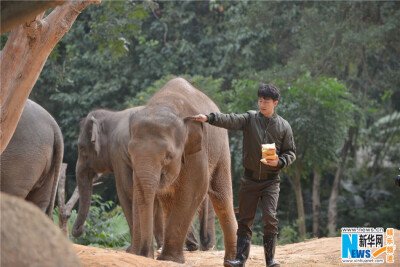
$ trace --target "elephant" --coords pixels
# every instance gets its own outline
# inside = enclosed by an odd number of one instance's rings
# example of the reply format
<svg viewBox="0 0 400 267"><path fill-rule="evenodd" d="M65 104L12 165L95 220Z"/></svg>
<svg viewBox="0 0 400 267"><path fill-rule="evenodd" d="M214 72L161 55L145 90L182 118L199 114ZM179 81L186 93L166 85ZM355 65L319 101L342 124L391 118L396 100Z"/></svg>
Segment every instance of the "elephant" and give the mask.
<svg viewBox="0 0 400 267"><path fill-rule="evenodd" d="M131 236L139 235L141 233L134 233L132 227L132 217L133 186L132 169L130 155L128 151L128 143L130 139L129 128L129 120L130 116L144 107L136 107L118 111L112 111L104 109L98 109L90 112L85 118L81 120L78 141L78 158L76 166L76 177L80 198L77 218L74 224L72 231L73 236L78 237L84 232L84 225L90 206L91 202L93 179L97 173L114 173L116 182L116 187L119 200L130 229ZM201 219L206 220L201 223L202 228L201 237L201 248L206 249L211 248L215 243L215 238L214 221L208 222L215 219L212 211L205 212L201 210ZM163 213L157 199L155 199L154 210L154 235L158 248L162 247L163 243ZM189 233L186 242L187 250L193 250L197 249L198 245L193 233L193 228ZM131 252L131 246L126 250Z"/></svg>
<svg viewBox="0 0 400 267"><path fill-rule="evenodd" d="M141 235L132 238L132 247L135 254L153 258L152 234L153 230L152 213L155 197L159 198L165 214L164 243L161 253L156 259L160 260L167 260L183 263L184 259L182 247L193 217L208 192L215 211L219 219L224 236L225 254L224 259L233 259L236 252L236 237L237 223L234 213L228 137L226 130L190 120L189 117L200 113L205 114L219 110L213 101L183 78L174 78L166 83L161 89L152 96L146 106L130 116L129 122L130 132L130 140L128 146L133 169L134 209L133 226Z"/></svg>
<svg viewBox="0 0 400 267"><path fill-rule="evenodd" d="M23 198L37 205L44 212L46 212L51 219L55 200L57 185L63 157L64 146L62 133L54 118L44 109L36 103L28 99L25 105L24 109L13 136L0 158L1 162L1 191L15 196Z"/></svg>
<svg viewBox="0 0 400 267"><path fill-rule="evenodd" d="M0 193L1 219L0 225L1 237L1 247L0 266L7 267L20 266L43 267L51 267L55 266L62 267L75 267L82 266L70 241L52 221L36 206L18 197L13 196L6 193Z"/></svg>

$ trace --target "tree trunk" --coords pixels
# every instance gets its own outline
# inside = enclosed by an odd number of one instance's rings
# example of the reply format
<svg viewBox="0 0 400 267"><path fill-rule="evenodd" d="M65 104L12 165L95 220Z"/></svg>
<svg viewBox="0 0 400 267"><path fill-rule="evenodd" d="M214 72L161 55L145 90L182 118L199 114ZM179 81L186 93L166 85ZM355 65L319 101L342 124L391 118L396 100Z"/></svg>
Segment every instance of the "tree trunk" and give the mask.
<svg viewBox="0 0 400 267"><path fill-rule="evenodd" d="M319 233L320 213L320 182L321 176L320 172L316 169L314 167L313 184L312 198L313 216L313 236L315 237L319 237Z"/></svg>
<svg viewBox="0 0 400 267"><path fill-rule="evenodd" d="M354 127L350 127L348 133L348 138L343 145L341 152L341 160L335 174L334 182L332 188L328 208L328 236L336 236L337 220L337 203L339 192L340 182L342 177L346 162L348 153L350 149L353 142L353 137L357 130L358 129Z"/></svg>
<svg viewBox="0 0 400 267"><path fill-rule="evenodd" d="M25 23L12 30L7 42L0 55L1 74L0 85L1 90L0 95L1 116L0 125L0 138L1 142L0 149L0 155L8 144L15 130L27 99L50 53L61 38L70 28L81 11L90 4L96 3L100 3L101 0L86 1L82 0L78 1L71 1L57 7L43 20L44 12L31 21Z"/></svg>
<svg viewBox="0 0 400 267"><path fill-rule="evenodd" d="M69 200L67 204L65 204L65 188L66 174L67 164L63 163L62 166L60 173L59 183L58 188L58 198L59 226L64 234L69 237L68 226L68 221L73 207L79 199L79 194L76 186L73 194Z"/></svg>
<svg viewBox="0 0 400 267"><path fill-rule="evenodd" d="M289 180L295 193L297 209L298 216L299 230L299 235L301 239L305 238L306 233L305 220L304 204L302 195L301 180L302 168L298 166L296 166L296 168L295 172L293 176L289 176Z"/></svg>

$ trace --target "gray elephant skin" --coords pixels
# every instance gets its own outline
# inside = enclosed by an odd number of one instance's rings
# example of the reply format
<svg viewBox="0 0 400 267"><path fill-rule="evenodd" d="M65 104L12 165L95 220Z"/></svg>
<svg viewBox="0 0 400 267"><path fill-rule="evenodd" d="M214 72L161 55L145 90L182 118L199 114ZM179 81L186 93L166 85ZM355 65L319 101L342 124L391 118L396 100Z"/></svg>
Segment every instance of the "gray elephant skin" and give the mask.
<svg viewBox="0 0 400 267"><path fill-rule="evenodd" d="M1 219L1 247L0 266L5 267L20 267L24 266L37 267L77 267L81 265L72 244L69 240L53 222L36 206L20 198L4 193L0 193Z"/></svg>
<svg viewBox="0 0 400 267"><path fill-rule="evenodd" d="M78 139L78 158L76 166L76 179L80 197L78 215L73 227L72 232L73 236L78 237L84 232L84 224L90 207L92 194L93 179L97 173L114 173L116 182L116 186L118 197L132 234L132 211L131 207L133 190L132 184L132 172L130 166L130 156L127 147L129 140L129 118L130 114L135 112L142 107L137 107L115 112L103 109L94 110L87 115L80 123L80 131Z"/></svg>
<svg viewBox="0 0 400 267"><path fill-rule="evenodd" d="M23 198L37 205L44 212L46 212L51 219L54 205L59 174L62 162L64 147L62 134L60 129L53 117L44 109L39 105L31 100L27 100L23 112L11 141L1 155L1 191L15 196Z"/></svg>
<svg viewBox="0 0 400 267"><path fill-rule="evenodd" d="M144 108L131 115L130 122L130 132L129 151L132 163L134 187L134 210L136 215L133 219L134 228L140 229L140 235L132 237L132 249L135 254L153 258L152 234L153 230L153 208L155 196L159 198L165 214L164 245L158 259L175 261L180 263L184 263L183 244L192 219L208 192L224 234L225 259L233 259L236 252L236 237L237 223L234 215L231 177L230 168L230 156L227 131L223 129L189 120L186 116L192 116L200 113L205 114L219 110L213 101L182 78L176 78L171 80L152 97Z"/></svg>
<svg viewBox="0 0 400 267"><path fill-rule="evenodd" d="M133 184L131 160L128 150L128 144L130 139L129 128L129 116L144 107L137 107L119 111L113 111L102 109L98 109L90 112L80 123L80 131L78 141L78 158L76 166L76 177L80 198L78 214L71 233L77 238L84 232L84 224L90 207L92 194L93 179L97 173L114 173L116 182L116 186L119 200L130 229L131 236L140 235L140 232L134 233L132 228L133 220L132 208L133 198ZM207 212L201 211L202 228L201 235L201 248L205 250L215 246L214 214L212 209ZM154 214L154 236L156 240L158 249L163 245L163 213L157 199L155 199ZM189 250L197 249L197 242L192 231L188 235L186 243ZM208 208L206 204L203 208ZM131 251L130 247L126 250Z"/></svg>

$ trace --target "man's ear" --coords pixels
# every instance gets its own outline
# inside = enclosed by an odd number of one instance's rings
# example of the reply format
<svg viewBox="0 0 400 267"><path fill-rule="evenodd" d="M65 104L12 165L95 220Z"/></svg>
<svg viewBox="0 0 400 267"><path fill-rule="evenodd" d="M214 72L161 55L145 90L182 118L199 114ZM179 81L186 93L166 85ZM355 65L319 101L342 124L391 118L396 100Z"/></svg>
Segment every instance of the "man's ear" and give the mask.
<svg viewBox="0 0 400 267"><path fill-rule="evenodd" d="M96 151L96 155L99 156L100 154L100 150L101 144L100 140L101 136L101 132L100 125L97 119L93 116L91 118L92 123L93 121L92 130L91 141L94 145L95 151Z"/></svg>
<svg viewBox="0 0 400 267"><path fill-rule="evenodd" d="M187 129L187 134L185 143L184 154L182 161L184 162L186 156L193 154L200 151L202 148L203 131L204 131L203 127L203 123L195 121L188 119L184 119L184 123Z"/></svg>

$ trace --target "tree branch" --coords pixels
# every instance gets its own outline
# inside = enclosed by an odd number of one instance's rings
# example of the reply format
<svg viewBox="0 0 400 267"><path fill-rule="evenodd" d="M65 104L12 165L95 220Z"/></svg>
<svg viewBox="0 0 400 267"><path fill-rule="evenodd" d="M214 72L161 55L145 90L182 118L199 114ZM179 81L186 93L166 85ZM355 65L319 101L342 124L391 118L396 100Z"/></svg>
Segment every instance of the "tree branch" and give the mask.
<svg viewBox="0 0 400 267"><path fill-rule="evenodd" d="M61 5L70 0L49 0L45 1L41 0L27 0L23 1L1 1L1 34L5 33L11 30L19 25L23 24L29 20L33 19L38 14L47 10L48 9L58 5Z"/></svg>
<svg viewBox="0 0 400 267"><path fill-rule="evenodd" d="M100 3L100 0L90 1L81 0L68 2L61 6L56 7L46 19L41 19L42 15L37 16L34 20L24 25L20 25L12 31L6 45L1 54L1 83L0 104L1 108L0 135L1 144L0 149L0 155L8 144L15 130L27 99L42 70L49 55L57 43L70 28L82 10L90 4Z"/></svg>

